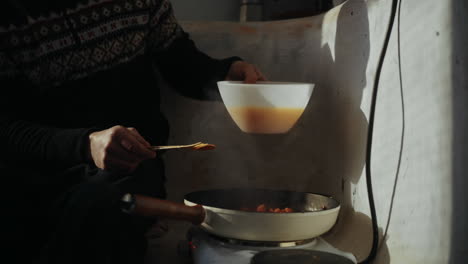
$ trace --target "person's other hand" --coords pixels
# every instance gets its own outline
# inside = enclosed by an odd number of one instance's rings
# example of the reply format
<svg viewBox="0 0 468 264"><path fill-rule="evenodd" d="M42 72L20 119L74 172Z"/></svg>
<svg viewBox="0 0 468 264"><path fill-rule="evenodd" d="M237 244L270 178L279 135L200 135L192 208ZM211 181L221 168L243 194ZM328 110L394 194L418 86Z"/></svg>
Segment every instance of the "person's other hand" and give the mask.
<svg viewBox="0 0 468 264"><path fill-rule="evenodd" d="M108 129L91 133L89 136L89 152L91 158L97 167L106 170L123 173L129 173L134 171L138 167L140 163L148 159L156 158L156 153L148 147L151 145L140 135L136 129L132 128L128 128L121 126L115 126Z"/></svg>
<svg viewBox="0 0 468 264"><path fill-rule="evenodd" d="M226 77L226 80L239 81L243 81L246 83L255 83L258 81L264 81L268 80L266 78L255 65L242 61L235 61L235 62L231 64L230 68Z"/></svg>

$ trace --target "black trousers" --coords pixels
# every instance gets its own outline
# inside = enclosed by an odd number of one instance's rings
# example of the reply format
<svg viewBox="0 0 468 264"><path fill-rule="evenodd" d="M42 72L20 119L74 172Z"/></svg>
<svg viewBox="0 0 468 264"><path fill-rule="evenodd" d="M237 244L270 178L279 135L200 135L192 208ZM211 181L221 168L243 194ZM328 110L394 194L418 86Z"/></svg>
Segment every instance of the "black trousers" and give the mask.
<svg viewBox="0 0 468 264"><path fill-rule="evenodd" d="M4 207L3 218L8 220L3 224L2 239L6 244L3 256L10 256L14 263L62 263L114 263L143 263L146 250L146 242L145 233L156 220L126 214L121 211L119 201L124 193L138 193L160 198L166 198L165 187L164 168L162 160L156 159L145 162L131 175L116 175L88 165L81 165L53 175L35 174L24 175L28 170L12 171L4 168L1 173L16 178L7 185L8 190L2 192Z"/></svg>

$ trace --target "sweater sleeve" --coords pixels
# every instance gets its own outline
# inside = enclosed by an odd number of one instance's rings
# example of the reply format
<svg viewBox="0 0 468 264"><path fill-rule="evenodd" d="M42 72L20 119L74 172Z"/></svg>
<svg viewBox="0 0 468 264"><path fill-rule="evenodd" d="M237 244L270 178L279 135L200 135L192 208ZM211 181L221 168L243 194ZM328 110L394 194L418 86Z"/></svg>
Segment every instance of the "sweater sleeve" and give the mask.
<svg viewBox="0 0 468 264"><path fill-rule="evenodd" d="M170 86L183 95L191 98L203 100L220 100L216 82L225 79L231 65L234 62L242 59L236 56L222 59L215 59L200 51L196 46L194 42L178 23L173 13L172 7L168 1L161 1L163 2L156 13L152 17L150 22L151 30L149 37L150 49L157 69Z"/></svg>
<svg viewBox="0 0 468 264"><path fill-rule="evenodd" d="M23 103L25 96L16 90L23 86L20 80L11 80L5 79L0 77L0 87L2 87L2 95L0 98L0 160L7 163L13 163L28 167L28 164L37 164L61 168L85 162L88 143L88 134L95 129L88 128L70 129L63 129L40 124L29 121L26 114L34 109L28 109Z"/></svg>

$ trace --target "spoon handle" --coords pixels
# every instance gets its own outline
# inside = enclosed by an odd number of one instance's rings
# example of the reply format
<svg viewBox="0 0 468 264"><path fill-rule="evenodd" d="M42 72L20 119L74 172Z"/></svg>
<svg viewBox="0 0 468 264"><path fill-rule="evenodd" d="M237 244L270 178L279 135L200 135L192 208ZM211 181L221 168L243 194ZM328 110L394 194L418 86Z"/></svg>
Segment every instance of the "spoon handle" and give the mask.
<svg viewBox="0 0 468 264"><path fill-rule="evenodd" d="M176 149L187 148L191 148L199 144L201 144L201 142L197 142L197 143L186 145L179 145L161 146L151 146L151 149L154 150L159 150Z"/></svg>

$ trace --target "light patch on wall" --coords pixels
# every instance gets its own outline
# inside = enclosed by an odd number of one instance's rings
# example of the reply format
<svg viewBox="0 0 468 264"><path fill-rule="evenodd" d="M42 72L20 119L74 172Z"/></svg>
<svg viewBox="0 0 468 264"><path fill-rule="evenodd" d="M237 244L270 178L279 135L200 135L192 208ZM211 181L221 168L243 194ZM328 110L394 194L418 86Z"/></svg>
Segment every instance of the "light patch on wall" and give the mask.
<svg viewBox="0 0 468 264"><path fill-rule="evenodd" d="M321 46L322 48L327 45L329 48L330 52L333 62L335 61L335 40L337 29L337 23L338 19L337 18L340 13L342 6L343 5L339 5L328 12L324 14L323 22L322 23L322 27Z"/></svg>

